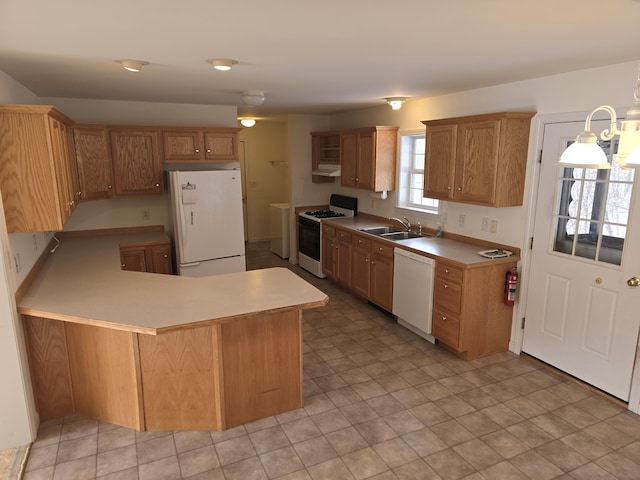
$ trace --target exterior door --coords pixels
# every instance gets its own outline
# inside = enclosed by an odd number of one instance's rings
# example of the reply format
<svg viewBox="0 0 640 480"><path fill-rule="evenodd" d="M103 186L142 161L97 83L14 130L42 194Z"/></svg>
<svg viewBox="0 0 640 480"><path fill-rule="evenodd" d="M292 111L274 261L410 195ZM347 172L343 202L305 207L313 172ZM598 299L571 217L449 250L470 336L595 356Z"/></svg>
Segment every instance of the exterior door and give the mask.
<svg viewBox="0 0 640 480"><path fill-rule="evenodd" d="M547 124L544 133L542 158L536 208L523 346L523 351L625 401L629 400L631 381L639 329L640 288L628 285L628 279L640 276L640 249L632 247L640 240L640 198L634 184L635 171L622 169L613 161L611 170L563 168L557 165L561 153L583 128L583 122ZM617 148L617 139L602 143L611 160ZM592 122L594 132L600 132L608 127L608 122Z"/></svg>

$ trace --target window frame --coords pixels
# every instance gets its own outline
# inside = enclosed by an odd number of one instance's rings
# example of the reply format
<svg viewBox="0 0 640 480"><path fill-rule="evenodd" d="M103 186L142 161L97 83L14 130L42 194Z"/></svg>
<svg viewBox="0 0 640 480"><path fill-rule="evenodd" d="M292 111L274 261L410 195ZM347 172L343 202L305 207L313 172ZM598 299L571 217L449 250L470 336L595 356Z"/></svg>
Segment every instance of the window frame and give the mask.
<svg viewBox="0 0 640 480"><path fill-rule="evenodd" d="M415 168L415 160L414 147L416 138L422 138L426 141L426 131L419 129L399 132L400 142L398 168L396 208L432 215L440 216L440 202L436 199L428 200L434 205L417 204L411 203L411 175L421 174L424 186L424 169L420 170ZM407 151L407 144L410 143L410 151Z"/></svg>

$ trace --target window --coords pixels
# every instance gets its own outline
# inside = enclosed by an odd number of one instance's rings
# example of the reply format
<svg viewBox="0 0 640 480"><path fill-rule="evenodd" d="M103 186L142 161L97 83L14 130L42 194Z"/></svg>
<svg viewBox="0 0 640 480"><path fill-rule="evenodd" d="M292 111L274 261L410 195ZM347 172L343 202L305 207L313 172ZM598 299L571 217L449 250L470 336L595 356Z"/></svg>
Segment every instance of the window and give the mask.
<svg viewBox="0 0 640 480"><path fill-rule="evenodd" d="M616 162L611 160L614 156L611 151L612 147L617 151L617 139L612 146L611 141L598 142L608 155L612 165L611 170L601 170L581 168L561 168L561 185L558 209L555 220L556 225L554 251L598 262L620 265L622 261L622 254L628 221L634 173L633 169L628 170L620 168Z"/></svg>
<svg viewBox="0 0 640 480"><path fill-rule="evenodd" d="M436 214L438 213L438 200L423 197L425 156L425 133L418 134L409 134L401 135L398 207L416 210Z"/></svg>

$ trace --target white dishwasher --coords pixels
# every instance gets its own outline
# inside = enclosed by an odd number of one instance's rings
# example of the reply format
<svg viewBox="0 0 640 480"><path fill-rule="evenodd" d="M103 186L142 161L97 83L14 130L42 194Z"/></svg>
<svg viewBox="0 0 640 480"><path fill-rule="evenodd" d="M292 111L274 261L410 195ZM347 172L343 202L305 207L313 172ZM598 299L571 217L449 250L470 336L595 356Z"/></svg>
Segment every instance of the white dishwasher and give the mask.
<svg viewBox="0 0 640 480"><path fill-rule="evenodd" d="M435 338L431 335L432 327L432 316L435 261L431 258L398 248L394 248L394 269L393 302L392 313L397 316L398 323L435 344Z"/></svg>

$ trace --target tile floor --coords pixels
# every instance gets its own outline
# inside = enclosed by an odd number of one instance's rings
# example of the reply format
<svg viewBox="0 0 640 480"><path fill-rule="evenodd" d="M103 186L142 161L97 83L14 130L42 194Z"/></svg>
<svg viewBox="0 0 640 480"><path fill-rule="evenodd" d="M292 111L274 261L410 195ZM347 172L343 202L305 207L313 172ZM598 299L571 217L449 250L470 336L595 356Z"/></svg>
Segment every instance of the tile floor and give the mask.
<svg viewBox="0 0 640 480"><path fill-rule="evenodd" d="M141 432L81 417L67 418L42 425L27 462L25 480L140 479L207 479L246 480L261 479L312 480L367 479L386 480L447 479L640 479L640 417L614 403L527 360L508 352L466 363L398 326L390 316L325 281L290 267L331 295L329 305L304 313L305 408L222 432L194 431ZM268 243L248 245L248 267L290 266L268 250Z"/></svg>

